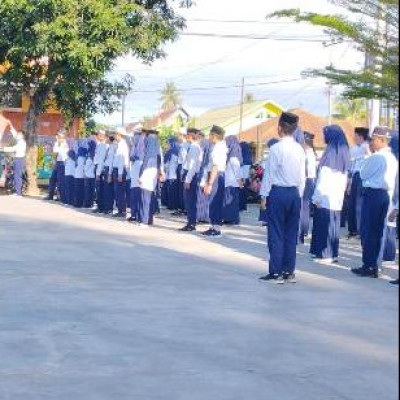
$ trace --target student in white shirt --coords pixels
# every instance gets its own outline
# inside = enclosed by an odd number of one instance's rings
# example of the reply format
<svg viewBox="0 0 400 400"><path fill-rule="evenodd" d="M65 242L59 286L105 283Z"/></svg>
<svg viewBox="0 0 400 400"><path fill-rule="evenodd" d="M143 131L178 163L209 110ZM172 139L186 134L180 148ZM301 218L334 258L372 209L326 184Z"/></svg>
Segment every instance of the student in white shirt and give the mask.
<svg viewBox="0 0 400 400"><path fill-rule="evenodd" d="M356 145L351 148L351 158L350 179L348 190L349 199L348 206L348 222L349 238L356 237L360 234L361 215L362 203L362 182L360 172L366 159L371 155L369 139L370 133L369 128L355 128L355 139Z"/></svg>
<svg viewBox="0 0 400 400"><path fill-rule="evenodd" d="M246 142L241 142L240 144L242 152L243 161L243 165L241 166L242 176L243 181L244 185L240 190L240 211L247 211L248 195L248 188L250 184L250 171L253 164L253 158L251 146Z"/></svg>
<svg viewBox="0 0 400 400"><path fill-rule="evenodd" d="M166 187L166 206L168 210L174 211L179 209L179 195L178 172L178 167L179 147L177 141L175 137L168 139L168 145L169 149L164 159L164 164L166 177L166 181L164 184Z"/></svg>
<svg viewBox="0 0 400 400"><path fill-rule="evenodd" d="M68 144L66 140L66 132L63 130L57 134L56 142L53 149L53 152L56 156L56 184L60 201L66 204L65 189L65 161L67 160L69 148ZM51 199L51 193L49 193L49 199Z"/></svg>
<svg viewBox="0 0 400 400"><path fill-rule="evenodd" d="M228 150L224 139L225 135L225 130L218 126L213 126L210 133L210 142L212 143L213 147L210 158L209 174L207 183L204 188L205 194L209 196L209 209L211 228L202 234L203 236L211 238L218 238L222 236L221 231L221 227L223 223L223 208L225 188L225 175Z"/></svg>
<svg viewBox="0 0 400 400"><path fill-rule="evenodd" d="M347 139L342 129L339 126L333 125L324 128L324 136L327 148L320 162L315 192L313 198L313 203L315 207L314 220L311 247L310 253L317 262L323 264L331 264L338 261L339 253L340 229L341 211L343 207L344 198L348 181L348 170L350 166L350 151Z"/></svg>
<svg viewBox="0 0 400 400"><path fill-rule="evenodd" d="M126 139L128 135L124 128L118 128L115 132L115 139L117 146L113 161L113 170L112 175L114 184L115 198L118 211L113 217L118 218L126 218L127 202L127 196L126 185L128 174L128 170L130 163L130 151Z"/></svg>
<svg viewBox="0 0 400 400"><path fill-rule="evenodd" d="M179 134L178 139L179 152L178 157L178 161L177 176L179 192L179 206L177 211L172 215L179 216L183 214L185 205L184 202L184 166L189 149L190 145L189 141L187 139L187 128L182 128Z"/></svg>
<svg viewBox="0 0 400 400"><path fill-rule="evenodd" d="M154 221L154 216L157 209L157 188L158 182L163 176L163 164L160 144L157 131L148 131L145 143L145 153L143 163L141 168L139 181L141 190L141 195L137 222L140 224L153 225Z"/></svg>
<svg viewBox="0 0 400 400"><path fill-rule="evenodd" d="M309 132L304 132L304 136L305 140L303 147L305 151L306 157L306 184L304 193L302 201L301 220L300 225L300 240L304 245L305 238L309 236L310 232L310 218L312 201L312 197L314 193L316 180L317 168L317 157L316 152L314 146L314 141L315 135Z"/></svg>
<svg viewBox="0 0 400 400"><path fill-rule="evenodd" d="M269 163L269 176L270 186L263 195L262 208L267 207L267 197L268 199L268 244L270 255L269 274L260 279L268 281L276 281L279 285L286 282L295 283L296 253L300 220L301 202L305 186L305 154L301 145L295 141L294 134L298 127L299 117L291 113L283 113L279 122L279 135L282 139L271 148Z"/></svg>
<svg viewBox="0 0 400 400"><path fill-rule="evenodd" d="M84 204L85 180L85 165L87 157L87 149L82 146L78 148L78 152L77 165L75 170L74 189L74 193L75 197L74 206L77 208L83 208Z"/></svg>
<svg viewBox="0 0 400 400"><path fill-rule="evenodd" d="M76 153L73 149L68 152L68 157L65 164L65 187L67 204L73 207L75 200L75 182L76 162L77 160Z"/></svg>
<svg viewBox="0 0 400 400"><path fill-rule="evenodd" d="M223 212L223 220L225 224L240 225L240 189L244 186L241 167L243 163L242 149L241 148L240 143L236 135L229 135L224 137L228 149L227 164L225 178L225 188Z"/></svg>
<svg viewBox="0 0 400 400"><path fill-rule="evenodd" d="M105 187L106 183L105 178L105 162L107 154L108 148L106 133L104 130L99 130L97 133L97 142L96 151L95 155L94 160L96 175L96 194L97 208L93 213L103 213L105 210L104 202L105 200Z"/></svg>
<svg viewBox="0 0 400 400"><path fill-rule="evenodd" d="M96 142L90 141L88 145L89 149L88 150L88 156L85 163L85 170L84 168L85 176L85 180L84 203L84 208L90 209L94 207L96 192L95 190L96 186L96 169L94 161L96 149Z"/></svg>
<svg viewBox="0 0 400 400"><path fill-rule="evenodd" d="M25 160L26 156L27 146L24 136L22 132L17 132L10 123L10 131L16 143L13 147L6 147L2 150L6 153L14 153L13 161L14 181L15 194L18 196L23 196L23 175L25 168Z"/></svg>
<svg viewBox="0 0 400 400"><path fill-rule="evenodd" d="M130 158L130 172L131 180L130 203L131 216L127 221L133 223L138 221L139 215L139 209L141 198L140 177L140 173L142 166L145 154L145 145L146 135L145 130L141 130L134 133L133 144L131 151Z"/></svg>
<svg viewBox="0 0 400 400"><path fill-rule="evenodd" d="M363 267L351 270L355 274L362 277L380 278L380 271L381 253L384 242L383 238L391 200L395 197L396 183L398 176L399 164L397 159L389 146L389 142L391 138L391 133L389 129L385 127L379 127L374 130L371 142L371 148L373 155L366 160L361 170L361 178L363 182L364 193L362 209L361 233L363 252Z"/></svg>
<svg viewBox="0 0 400 400"><path fill-rule="evenodd" d="M200 132L196 129L190 128L188 130L188 134L187 138L190 143L190 147L185 162L184 167L185 171L184 176L184 192L185 208L187 212L187 224L180 230L183 232L192 232L196 230L197 218L197 197L200 178L200 173L203 156L203 152L200 144L201 136Z"/></svg>
<svg viewBox="0 0 400 400"><path fill-rule="evenodd" d="M114 159L117 147L114 136L114 132L110 132L108 138L107 142L108 146L106 158L104 164L104 179L105 183L104 192L104 209L103 214L109 215L113 213L115 201L115 196L113 178L112 176Z"/></svg>

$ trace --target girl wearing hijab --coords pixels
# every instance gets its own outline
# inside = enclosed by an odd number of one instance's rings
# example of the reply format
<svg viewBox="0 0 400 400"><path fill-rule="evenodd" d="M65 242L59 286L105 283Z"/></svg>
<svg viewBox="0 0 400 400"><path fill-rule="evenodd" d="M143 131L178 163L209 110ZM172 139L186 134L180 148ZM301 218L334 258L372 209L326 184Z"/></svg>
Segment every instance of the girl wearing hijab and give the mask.
<svg viewBox="0 0 400 400"><path fill-rule="evenodd" d="M350 151L347 139L342 129L336 125L332 125L324 128L324 136L327 147L325 152L320 162L317 177L316 189L312 200L315 207L314 222L311 247L311 253L318 263L325 264L330 264L338 261L339 251L339 241L341 213L348 180L348 172L350 165Z"/></svg>
<svg viewBox="0 0 400 400"><path fill-rule="evenodd" d="M245 185L243 185L241 169L243 162L242 152L240 144L236 135L230 135L225 138L225 140L228 150L228 154L225 178L225 190L223 212L223 219L225 224L240 225L240 189Z"/></svg>
<svg viewBox="0 0 400 400"><path fill-rule="evenodd" d="M96 186L95 169L94 159L96 148L96 144L94 141L90 141L88 145L89 149L88 150L88 156L85 163L84 174L85 172L84 195L84 208L93 208L95 199L95 184Z"/></svg>
<svg viewBox="0 0 400 400"><path fill-rule="evenodd" d="M77 208L82 208L84 205L84 199L85 177L85 166L87 155L87 150L83 147L79 147L78 152L77 166L75 172L75 199L74 206Z"/></svg>
<svg viewBox="0 0 400 400"><path fill-rule="evenodd" d="M73 206L74 204L74 185L76 165L77 158L75 150L70 150L68 153L68 157L65 164L65 188L66 200L68 205Z"/></svg>
<svg viewBox="0 0 400 400"><path fill-rule="evenodd" d="M265 161L264 165L264 169L262 182L260 192L261 197L266 196L266 193L269 193L271 188L270 176L269 173L270 171L269 158ZM267 226L268 220L268 213L267 209L265 209L261 208L260 210L259 221L263 223L263 226ZM279 139L275 138L273 138L267 142L267 148L270 149L276 144L279 143ZM267 199L267 203L268 205L268 201Z"/></svg>
<svg viewBox="0 0 400 400"><path fill-rule="evenodd" d="M166 155L164 160L166 177L166 181L165 185L167 189L166 192L166 207L170 210L178 210L179 206L179 195L178 172L178 167L179 147L176 138L173 137L168 140L169 150Z"/></svg>
<svg viewBox="0 0 400 400"><path fill-rule="evenodd" d="M142 131L140 131L135 133L133 145L131 152L130 158L131 164L131 190L130 199L131 217L127 220L130 222L134 222L138 221L139 217L139 207L141 195L140 182L140 172L142 167L145 154L145 133Z"/></svg>
<svg viewBox="0 0 400 400"><path fill-rule="evenodd" d="M302 201L302 205L300 225L300 239L301 243L305 244L305 238L309 236L310 230L310 221L311 213L312 197L314 193L317 170L317 155L314 146L314 141L315 135L305 131L304 136L305 140L303 145L306 155L306 184L304 193Z"/></svg>
<svg viewBox="0 0 400 400"><path fill-rule="evenodd" d="M209 170L210 156L212 149L212 145L208 139L203 138L200 144L203 152L203 158L199 174L200 180L197 196L197 223L210 223L209 208L209 197L204 192L204 188L209 176Z"/></svg>
<svg viewBox="0 0 400 400"><path fill-rule="evenodd" d="M242 174L242 178L244 182L244 186L240 190L240 211L246 211L248 202L247 195L247 189L250 184L250 171L253 164L253 160L252 151L250 145L246 142L241 142L240 145L242 151L243 163L241 170Z"/></svg>
<svg viewBox="0 0 400 400"><path fill-rule="evenodd" d="M157 131L150 131L146 139L145 153L142 167L140 173L140 189L141 195L140 199L138 221L140 224L153 225L154 221L154 214L156 213L157 191L158 180L162 172L162 163L161 150Z"/></svg>

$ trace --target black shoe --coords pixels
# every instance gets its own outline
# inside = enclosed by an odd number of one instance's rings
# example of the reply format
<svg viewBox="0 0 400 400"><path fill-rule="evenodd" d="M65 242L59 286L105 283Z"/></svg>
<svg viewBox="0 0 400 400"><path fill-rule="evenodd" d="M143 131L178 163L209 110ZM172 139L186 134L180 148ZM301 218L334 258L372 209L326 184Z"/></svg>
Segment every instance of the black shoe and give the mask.
<svg viewBox="0 0 400 400"><path fill-rule="evenodd" d="M103 211L103 214L106 215L112 215L113 212L111 211Z"/></svg>
<svg viewBox="0 0 400 400"><path fill-rule="evenodd" d="M131 217L127 219L127 222L132 223L138 222L136 221L138 220L134 217Z"/></svg>
<svg viewBox="0 0 400 400"><path fill-rule="evenodd" d="M180 229L181 232L192 232L196 231L196 227L192 225L188 225Z"/></svg>
<svg viewBox="0 0 400 400"><path fill-rule="evenodd" d="M349 233L347 237L347 240L351 240L352 239L357 238L358 234L356 233Z"/></svg>
<svg viewBox="0 0 400 400"><path fill-rule="evenodd" d="M171 213L171 216L179 217L183 215L183 212L179 211L174 211L176 212Z"/></svg>
<svg viewBox="0 0 400 400"><path fill-rule="evenodd" d="M362 268L358 269L352 270L353 273L360 277L366 277L377 279L380 277L380 271L376 269L371 269Z"/></svg>
<svg viewBox="0 0 400 400"><path fill-rule="evenodd" d="M278 279L279 278L279 274L268 274L268 275L260 277L259 280L270 282L268 281L274 281Z"/></svg>
<svg viewBox="0 0 400 400"><path fill-rule="evenodd" d="M399 280L393 280L395 281L391 281L390 284L397 286L399 286Z"/></svg>
<svg viewBox="0 0 400 400"><path fill-rule="evenodd" d="M117 213L112 216L114 218L126 218L126 214L124 213Z"/></svg>
<svg viewBox="0 0 400 400"><path fill-rule="evenodd" d="M297 282L296 275L291 273L285 273L284 275L284 279L286 283L296 284Z"/></svg>
<svg viewBox="0 0 400 400"><path fill-rule="evenodd" d="M222 233L219 231L212 229L201 234L204 236L208 238L220 238L222 237Z"/></svg>

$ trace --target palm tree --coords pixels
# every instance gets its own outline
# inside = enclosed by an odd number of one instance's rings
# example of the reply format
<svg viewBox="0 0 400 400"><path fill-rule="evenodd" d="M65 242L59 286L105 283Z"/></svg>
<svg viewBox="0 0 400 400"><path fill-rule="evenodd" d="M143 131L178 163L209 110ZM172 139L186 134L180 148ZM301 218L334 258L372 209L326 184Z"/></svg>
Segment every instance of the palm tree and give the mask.
<svg viewBox="0 0 400 400"><path fill-rule="evenodd" d="M171 82L166 84L165 88L162 90L161 95L162 93L161 99L160 99L162 103L161 107L163 111L171 111L175 109L182 104L181 97L180 99L179 91L176 86L173 82Z"/></svg>
<svg viewBox="0 0 400 400"><path fill-rule="evenodd" d="M365 99L350 99L340 97L335 105L335 117L339 119L346 120L350 122L354 125L366 121L367 115L367 104Z"/></svg>

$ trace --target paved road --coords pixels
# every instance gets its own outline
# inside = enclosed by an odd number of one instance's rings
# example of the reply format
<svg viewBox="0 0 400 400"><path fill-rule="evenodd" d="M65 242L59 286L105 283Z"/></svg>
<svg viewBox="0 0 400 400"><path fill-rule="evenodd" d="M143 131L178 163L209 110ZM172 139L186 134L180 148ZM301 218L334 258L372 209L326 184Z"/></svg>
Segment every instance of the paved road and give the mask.
<svg viewBox="0 0 400 400"><path fill-rule="evenodd" d="M188 236L175 232L180 223L166 218L157 220L158 228L141 228L35 200L0 197L0 400L335 400L394 400L398 398L398 291L385 280L359 280L348 272L347 267L360 265L360 250L356 242L344 243L340 266L322 267L312 264L307 255L307 247L299 248L299 285L279 287L256 280L265 269L265 230L256 225L251 213L246 215L244 228L231 228L219 242L209 242L194 235ZM398 271L390 270L388 275L397 276Z"/></svg>

